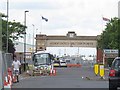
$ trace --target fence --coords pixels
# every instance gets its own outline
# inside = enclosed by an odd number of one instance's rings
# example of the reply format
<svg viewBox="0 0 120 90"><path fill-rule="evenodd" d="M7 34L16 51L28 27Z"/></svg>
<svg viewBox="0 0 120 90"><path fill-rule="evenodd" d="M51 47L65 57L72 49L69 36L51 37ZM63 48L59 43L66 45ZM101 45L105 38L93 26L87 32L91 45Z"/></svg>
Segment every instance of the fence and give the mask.
<svg viewBox="0 0 120 90"><path fill-rule="evenodd" d="M3 77L2 79L3 75L2 65L2 61L3 63L2 59L3 61L2 56L2 52L0 50L0 90L3 88Z"/></svg>
<svg viewBox="0 0 120 90"><path fill-rule="evenodd" d="M1 87L0 85L0 88L2 88L4 87L4 81L6 76L7 78L8 74L8 68L11 68L12 66L12 60L13 62L12 54L10 53L0 53L0 57L1 65L0 69L1 71L0 70L1 75L0 79L2 76L2 79L0 83Z"/></svg>

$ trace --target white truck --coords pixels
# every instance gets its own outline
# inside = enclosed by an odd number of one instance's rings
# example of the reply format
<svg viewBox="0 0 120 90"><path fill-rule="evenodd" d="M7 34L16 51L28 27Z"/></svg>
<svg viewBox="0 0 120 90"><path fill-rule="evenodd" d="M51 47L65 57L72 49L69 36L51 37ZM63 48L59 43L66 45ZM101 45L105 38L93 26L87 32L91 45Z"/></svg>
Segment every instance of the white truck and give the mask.
<svg viewBox="0 0 120 90"><path fill-rule="evenodd" d="M32 58L33 64L33 76L36 75L50 75L50 71L53 70L53 59L54 59L53 55L46 51L40 51L36 53L35 52Z"/></svg>

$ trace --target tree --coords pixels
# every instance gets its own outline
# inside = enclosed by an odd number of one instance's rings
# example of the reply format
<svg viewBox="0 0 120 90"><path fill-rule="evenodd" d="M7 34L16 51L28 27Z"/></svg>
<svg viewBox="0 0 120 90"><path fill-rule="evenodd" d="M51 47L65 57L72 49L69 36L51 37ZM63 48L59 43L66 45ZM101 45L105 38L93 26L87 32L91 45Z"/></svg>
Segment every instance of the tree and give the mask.
<svg viewBox="0 0 120 90"><path fill-rule="evenodd" d="M120 45L119 47L120 39L120 20L119 19L115 17L116 18L111 19L106 25L105 32L104 30L100 37L100 39L98 39L98 48L103 49L119 49L120 51Z"/></svg>
<svg viewBox="0 0 120 90"><path fill-rule="evenodd" d="M26 26L23 25L19 22L11 21L13 22L9 21L8 24L8 52L10 53L14 53L15 51L13 40L17 40L20 36L22 38L25 31ZM6 49L6 45L7 41L6 43L7 39L7 21L3 19L2 20L2 48L4 52ZM4 14L3 16L5 16Z"/></svg>

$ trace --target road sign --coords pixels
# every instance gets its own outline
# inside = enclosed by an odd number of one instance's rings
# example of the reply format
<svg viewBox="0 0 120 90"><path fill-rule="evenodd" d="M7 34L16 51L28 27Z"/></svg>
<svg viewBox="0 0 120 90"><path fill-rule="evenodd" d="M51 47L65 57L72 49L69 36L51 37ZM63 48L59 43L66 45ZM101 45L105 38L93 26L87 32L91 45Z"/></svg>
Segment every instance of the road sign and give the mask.
<svg viewBox="0 0 120 90"><path fill-rule="evenodd" d="M104 49L104 54L118 54L118 50L116 49Z"/></svg>

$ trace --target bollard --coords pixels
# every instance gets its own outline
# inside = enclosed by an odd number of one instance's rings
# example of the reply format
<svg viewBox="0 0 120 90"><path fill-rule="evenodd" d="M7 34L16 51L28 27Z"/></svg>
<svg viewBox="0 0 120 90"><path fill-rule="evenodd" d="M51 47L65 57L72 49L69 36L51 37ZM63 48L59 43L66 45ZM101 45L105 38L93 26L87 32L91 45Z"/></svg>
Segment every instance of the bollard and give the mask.
<svg viewBox="0 0 120 90"><path fill-rule="evenodd" d="M99 66L100 65L96 64L94 66L94 72L96 76L98 75L99 71Z"/></svg>
<svg viewBox="0 0 120 90"><path fill-rule="evenodd" d="M100 66L100 74L102 80L104 76L104 65L102 63Z"/></svg>

